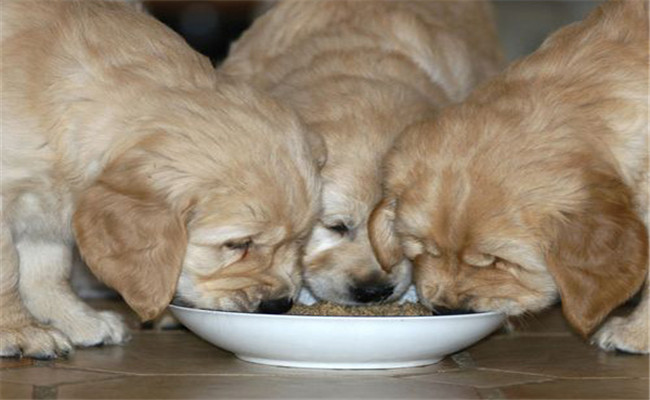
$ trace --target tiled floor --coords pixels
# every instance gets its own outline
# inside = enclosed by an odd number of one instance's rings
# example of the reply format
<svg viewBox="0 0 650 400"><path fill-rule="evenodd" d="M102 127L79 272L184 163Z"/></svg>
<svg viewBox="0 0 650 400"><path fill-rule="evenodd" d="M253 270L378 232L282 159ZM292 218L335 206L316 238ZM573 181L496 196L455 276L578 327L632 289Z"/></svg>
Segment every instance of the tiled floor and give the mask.
<svg viewBox="0 0 650 400"><path fill-rule="evenodd" d="M342 398L395 399L417 398L436 399L539 399L649 399L648 357L602 352L580 340L569 331L557 308L525 322L515 333L498 332L482 342L435 365L421 368L374 371L338 371L277 368L246 363L202 341L185 330L159 331L135 330L132 341L126 345L79 350L67 359L58 361L41 361L6 359L0 360L0 398L66 399L117 398L269 398L273 399L296 398L338 399ZM120 304L99 304L104 307L123 309ZM135 325L132 315L128 315L130 321Z"/></svg>

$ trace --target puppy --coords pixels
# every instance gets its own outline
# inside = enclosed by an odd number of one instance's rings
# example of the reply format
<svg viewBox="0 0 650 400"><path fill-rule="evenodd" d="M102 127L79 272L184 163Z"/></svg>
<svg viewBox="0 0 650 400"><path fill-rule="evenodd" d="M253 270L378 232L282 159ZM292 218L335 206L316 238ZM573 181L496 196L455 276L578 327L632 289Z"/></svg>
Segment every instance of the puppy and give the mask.
<svg viewBox="0 0 650 400"><path fill-rule="evenodd" d="M403 256L413 261L415 283L420 300L432 308L470 309L479 311L498 310L513 316L540 310L555 302L559 293L566 318L583 336L592 333L612 310L637 292L646 278L648 269L647 193L648 187L648 2L632 1L611 1L597 8L585 21L564 28L547 39L538 51L509 67L505 73L478 89L462 104L449 108L435 119L410 127L387 157L386 196L374 211L370 224L372 244L384 266L402 262ZM648 297L630 317L609 319L594 338L603 349L616 348L632 352L648 352Z"/></svg>
<svg viewBox="0 0 650 400"><path fill-rule="evenodd" d="M194 52L182 39L152 18L124 3L87 1L35 2L20 0L2 4L2 133L2 204L0 356L54 357L68 352L73 347L123 342L128 334L116 314L95 312L75 296L67 282L75 242L92 272L117 290L145 321L158 315L174 296L191 306L237 311L281 312L287 309L300 287L299 244L310 232L319 208L319 181L314 158L296 114L248 86L217 77L209 60Z"/></svg>
<svg viewBox="0 0 650 400"><path fill-rule="evenodd" d="M309 132L324 139L327 150L327 161L322 171L323 183L322 216L312 233L303 258L305 283L318 299L352 305L394 300L403 294L411 282L411 265L406 259L383 271L372 252L367 231L368 215L381 196L381 160L405 126L431 115L439 108L462 99L475 84L498 70L501 58L490 7L487 2L357 1L287 1L279 3L254 23L252 27L233 47L222 69L226 73L251 80L297 111L306 123Z"/></svg>

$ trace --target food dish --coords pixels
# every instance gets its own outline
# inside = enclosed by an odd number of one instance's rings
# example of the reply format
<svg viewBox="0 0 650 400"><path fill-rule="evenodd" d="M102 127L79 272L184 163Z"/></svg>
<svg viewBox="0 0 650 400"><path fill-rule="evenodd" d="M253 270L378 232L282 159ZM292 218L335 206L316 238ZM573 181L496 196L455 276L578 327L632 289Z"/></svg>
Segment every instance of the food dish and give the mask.
<svg viewBox="0 0 650 400"><path fill-rule="evenodd" d="M170 310L186 327L205 340L223 349L234 353L236 357L249 362L289 367L335 369L380 369L414 367L436 363L447 355L460 350L478 341L498 328L504 320L504 314L492 312L463 315L429 316L318 316L239 313L197 309L170 305Z"/></svg>

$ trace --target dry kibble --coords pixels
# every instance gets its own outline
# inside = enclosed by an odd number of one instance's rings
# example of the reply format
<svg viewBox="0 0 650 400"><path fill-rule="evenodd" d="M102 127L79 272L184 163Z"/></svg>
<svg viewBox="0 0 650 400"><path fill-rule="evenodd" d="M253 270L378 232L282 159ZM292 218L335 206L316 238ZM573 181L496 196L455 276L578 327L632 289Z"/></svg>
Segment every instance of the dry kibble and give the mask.
<svg viewBox="0 0 650 400"><path fill-rule="evenodd" d="M329 316L431 316L432 312L420 303L388 304L369 306L346 306L323 302L309 306L301 304L295 305L287 314L298 315Z"/></svg>

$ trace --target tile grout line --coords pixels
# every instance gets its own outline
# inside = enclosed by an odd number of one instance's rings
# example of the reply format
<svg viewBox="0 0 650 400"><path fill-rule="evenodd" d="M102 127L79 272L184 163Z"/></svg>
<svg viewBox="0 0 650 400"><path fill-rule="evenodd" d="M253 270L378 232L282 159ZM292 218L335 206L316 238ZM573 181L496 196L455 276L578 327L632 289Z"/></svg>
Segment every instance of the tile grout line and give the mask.
<svg viewBox="0 0 650 400"><path fill-rule="evenodd" d="M481 395L481 398L483 398L483 393L487 393L489 397L485 398L492 400L505 400L507 399L500 390L500 388L482 388L474 386L470 384L464 384L456 382L448 382L434 381L434 383L447 386L451 386L459 388L470 389L474 390L475 393ZM404 378L404 376L387 376L387 378L396 379Z"/></svg>
<svg viewBox="0 0 650 400"><path fill-rule="evenodd" d="M526 385L536 385L551 382L558 382L564 380L580 380L584 378L565 378L559 377L561 378L526 382L514 383L502 385L498 387L494 388L476 388L479 390L479 394L483 395L485 390L487 395L486 399L493 400L503 400L507 399L507 398L500 389L519 386ZM647 380L647 378L622 378L625 380ZM613 379L608 377L597 378L588 378L586 379L604 380Z"/></svg>
<svg viewBox="0 0 650 400"><path fill-rule="evenodd" d="M57 387L63 385L75 384L80 383L92 383L126 377L129 375L119 374L110 374L114 376L112 376L81 380L76 380L62 381L54 383L48 384L42 384L31 382L18 380L8 379L0 379L0 383L4 382L9 383L25 385L30 385L36 387Z"/></svg>
<svg viewBox="0 0 650 400"><path fill-rule="evenodd" d="M558 379L567 380L590 380L594 381L599 380L647 380L650 378L644 377L634 377L614 376L608 376L604 377L558 377Z"/></svg>
<svg viewBox="0 0 650 400"><path fill-rule="evenodd" d="M537 374L524 373L504 371L478 367L472 370L477 371L499 372L517 375L527 376L531 378L537 378L526 381L507 384L503 384L496 386L477 386L471 383L465 384L453 383L446 381L437 381L437 382L445 384L459 385L467 387L471 387L478 390L488 392L492 390L498 391L501 388L526 384L532 384L548 382L556 380L554 377ZM440 376L449 373L464 371L470 371L468 370L462 370L458 369L456 370L442 371L437 374L430 374L410 375L405 378L431 376L431 380L436 380L436 376Z"/></svg>
<svg viewBox="0 0 650 400"><path fill-rule="evenodd" d="M648 377L624 376L601 376L603 377L595 376L567 376L551 375L533 372L512 370L496 368L486 367L479 367L476 369L490 371L511 373L516 374L521 374L544 377L555 379L584 380L594 380L617 379L648 379Z"/></svg>
<svg viewBox="0 0 650 400"><path fill-rule="evenodd" d="M55 369L83 372L103 373L127 377L132 376L139 376L143 377L152 376L222 376L234 377L236 376L255 377L319 377L324 375L315 372L324 372L328 375L329 370L313 370L314 374L306 373L307 370L300 370L295 372L291 371L288 373L284 372L254 373L189 373L151 372L137 372L108 370L97 368L76 367L74 366L56 365ZM427 375L431 375L453 371L460 371L459 367L447 370L427 372L402 373L393 375L383 374L376 374L369 372L355 375L361 377L405 377ZM330 375L333 377L340 375L335 373Z"/></svg>
<svg viewBox="0 0 650 400"><path fill-rule="evenodd" d="M452 360L458 365L461 371L466 370L478 370L477 365L475 361L469 352L470 351L463 351L463 352L455 354L451 356ZM502 400L506 398L502 392L499 387L493 388L489 388L485 389L473 387L476 393L482 397L491 400Z"/></svg>
<svg viewBox="0 0 650 400"><path fill-rule="evenodd" d="M453 355L451 357L462 370L489 370L491 369L478 367L474 359L468 351L464 351ZM474 387L478 394L487 399L492 400L502 400L507 398L500 388L514 386L514 385L503 385L491 388L480 388ZM544 375L528 374L523 373L526 375L539 376L543 376L547 379L529 383L540 383L554 380ZM505 371L494 369L495 372L521 373L517 372Z"/></svg>
<svg viewBox="0 0 650 400"><path fill-rule="evenodd" d="M71 366L70 367L61 365L59 364L55 364L50 367L53 369L69 371L84 372L102 373L113 374L117 375L124 374L123 372L118 372L106 370L100 370L102 369L95 370L95 369L79 367Z"/></svg>
<svg viewBox="0 0 650 400"><path fill-rule="evenodd" d="M468 351L462 351L464 352L457 353L451 356L451 359L462 369L476 369L476 363Z"/></svg>
<svg viewBox="0 0 650 400"><path fill-rule="evenodd" d="M502 373L510 374L515 375L519 375L538 378L540 379L547 378L546 380L536 381L530 381L533 382L538 382L555 379L555 376L547 375L536 373L525 372L505 370L495 369L493 368L479 367L468 369L453 369L435 372L401 375L398 377L404 377L408 378L413 377L430 376L443 375L449 373L459 372L472 370L477 371L482 371Z"/></svg>
<svg viewBox="0 0 650 400"><path fill-rule="evenodd" d="M423 376L427 376L432 375L430 376L454 372L458 372L463 370L460 368L454 368L452 369L445 370L426 372L410 373L406 373L394 375L393 376L402 378L406 378Z"/></svg>
<svg viewBox="0 0 650 400"><path fill-rule="evenodd" d="M284 374L262 373L160 373L156 372L144 373L123 371L107 370L95 368L85 368L61 366L57 369L66 370L72 370L86 372L106 373L109 374L116 375L116 377L137 377L160 376L215 376L226 376L231 377L236 376L257 377L255 376L274 377L278 376L281 377L296 377L305 376L302 374ZM104 379L112 379L112 377Z"/></svg>
<svg viewBox="0 0 650 400"><path fill-rule="evenodd" d="M59 387L64 386L69 386L81 384L92 383L104 382L108 381L121 379L129 376L126 375L118 375L114 376L108 377L92 380L81 381L63 382L59 383L55 385L57 391Z"/></svg>
<svg viewBox="0 0 650 400"><path fill-rule="evenodd" d="M534 376L543 377L551 379L557 379L561 377L545 374L532 372L528 372L512 370L496 368L486 367L479 367L476 369L487 371L497 372L501 372L513 374L518 374Z"/></svg>

